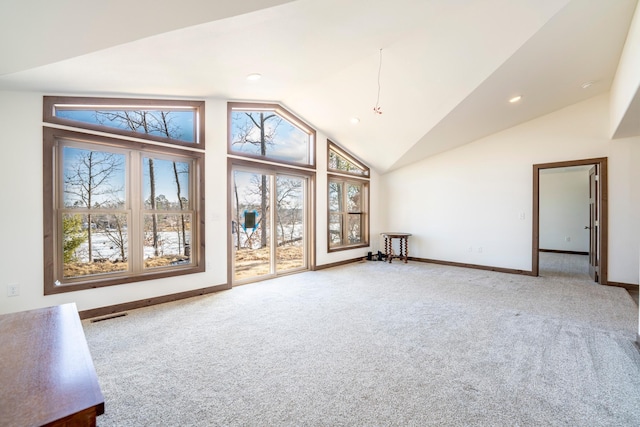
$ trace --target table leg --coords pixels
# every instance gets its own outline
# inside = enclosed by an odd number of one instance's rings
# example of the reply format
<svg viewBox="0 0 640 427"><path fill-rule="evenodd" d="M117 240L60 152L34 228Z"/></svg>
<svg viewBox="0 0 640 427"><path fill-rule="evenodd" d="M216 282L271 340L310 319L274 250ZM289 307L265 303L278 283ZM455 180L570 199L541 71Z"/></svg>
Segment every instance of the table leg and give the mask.
<svg viewBox="0 0 640 427"><path fill-rule="evenodd" d="M387 257L388 262L391 263L392 259L391 253L392 239L388 237L385 237L385 254Z"/></svg>
<svg viewBox="0 0 640 427"><path fill-rule="evenodd" d="M404 263L407 263L408 261L408 239L409 238L405 237L402 239L404 242ZM402 240L401 243L402 245Z"/></svg>

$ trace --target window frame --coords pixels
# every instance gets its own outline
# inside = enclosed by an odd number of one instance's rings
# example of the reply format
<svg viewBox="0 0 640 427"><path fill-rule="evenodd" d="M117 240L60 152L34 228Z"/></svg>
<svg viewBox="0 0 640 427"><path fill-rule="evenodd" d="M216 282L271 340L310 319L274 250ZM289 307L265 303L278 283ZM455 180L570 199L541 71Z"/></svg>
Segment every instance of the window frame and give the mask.
<svg viewBox="0 0 640 427"><path fill-rule="evenodd" d="M331 140L327 139L327 200L327 249L328 253L354 249L370 246L370 187L371 183L370 168L355 156L350 153ZM361 222L363 241L357 244L345 244L338 246L331 246L331 239L330 220L332 213L329 209L330 199L329 185L333 182L340 181L343 186L349 182L356 183L360 183L363 187L364 199L362 206L364 218ZM363 174L340 170L330 167L330 152L333 151L358 167L365 173ZM345 234L344 220L343 216L343 222L342 233ZM349 215L348 210L340 215ZM346 205L346 192L344 192ZM341 237L343 241L345 240L343 235Z"/></svg>
<svg viewBox="0 0 640 427"><path fill-rule="evenodd" d="M314 169L316 168L316 131L310 126L302 120L279 104L243 102L228 102L227 105L227 154L231 156L236 156L242 158L252 159L280 164L287 166L293 166ZM232 113L235 111L262 111L275 112L291 124L309 135L309 144L308 149L309 163L298 162L282 160L276 158L237 151L233 149L232 132Z"/></svg>
<svg viewBox="0 0 640 427"><path fill-rule="evenodd" d="M43 121L48 123L96 131L133 138L165 143L184 147L205 149L204 123L205 111L205 101L154 100L150 99L79 97L44 96ZM56 116L55 111L59 107L82 110L94 108L98 110L102 108L107 109L116 109L120 107L130 109L138 107L142 109L183 110L194 110L196 116L194 124L196 128L194 134L195 142L190 142L136 132L102 125L77 121Z"/></svg>
<svg viewBox="0 0 640 427"><path fill-rule="evenodd" d="M185 144L170 140L172 145L158 144L155 136L132 132L125 136L106 127L101 127L101 134L95 133L95 127L88 123L85 130L84 123L59 119L71 123L74 129L62 128L45 123L43 127L43 220L44 272L44 294L48 295L196 273L205 272L205 243L204 164L205 154L203 148L204 139L200 139L201 144ZM142 233L143 220L135 231L128 230L129 262L139 262L141 267L136 273L130 264L127 271L110 274L63 278L62 227L62 215L68 210L61 206L62 178L61 152L62 146L70 144L79 147L104 147L106 151L126 153L126 182L131 182L131 172L138 172L142 175L142 165L137 169L131 167L132 153L137 153L133 158L139 159L141 164L143 157L182 159L192 163L190 198L193 204L190 239L191 260L189 264L168 267L144 268L144 256L138 255L139 261L133 261L135 251L143 249L144 244L138 236L138 243L132 243L134 233ZM129 211L129 218L143 214L142 185L139 189L125 188L128 200L124 209ZM58 101L85 99L97 100L94 98L44 97L44 117L51 108L50 100L54 99ZM147 101L146 106L152 108L167 106L166 101ZM199 117L200 132L204 132L204 117ZM105 99L106 104L113 103L114 99ZM54 125L61 125L60 121L55 121ZM133 204L141 205L134 210ZM93 102L90 107L98 106ZM139 100L133 100L137 106ZM106 131L112 135L103 135ZM134 179L143 180L141 176Z"/></svg>
<svg viewBox="0 0 640 427"><path fill-rule="evenodd" d="M327 174L327 249L328 253L367 247L370 245L370 217L369 213L370 205L370 180L343 175L333 174ZM361 206L361 230L362 242L353 244L344 243L338 246L331 246L331 236L330 223L331 215L336 214L336 212L329 210L330 198L329 186L333 183L340 183L343 187L349 184L357 184L362 186L363 199ZM340 213L342 224L341 228L342 232L341 240L345 242L346 224L348 215L355 213L345 210ZM347 204L347 192L343 190L344 204L346 210Z"/></svg>
<svg viewBox="0 0 640 427"><path fill-rule="evenodd" d="M327 140L327 170L334 173L348 175L365 179L370 179L370 168L367 166L353 155L339 146L339 145L335 143L330 140ZM364 173L361 174L356 172L346 171L340 169L330 168L330 155L332 151L345 159L361 169Z"/></svg>

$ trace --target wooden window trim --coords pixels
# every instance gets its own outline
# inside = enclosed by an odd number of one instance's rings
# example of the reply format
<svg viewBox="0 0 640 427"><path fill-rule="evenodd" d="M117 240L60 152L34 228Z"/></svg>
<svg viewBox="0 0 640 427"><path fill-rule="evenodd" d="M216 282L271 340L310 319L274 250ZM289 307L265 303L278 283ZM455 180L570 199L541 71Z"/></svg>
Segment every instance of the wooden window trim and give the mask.
<svg viewBox="0 0 640 427"><path fill-rule="evenodd" d="M44 294L47 295L128 283L205 272L205 211L204 196L205 192L204 171L204 152L188 150L102 136L44 126L43 131L43 194L44 276ZM192 248L193 265L168 270L144 272L139 274L114 277L110 276L92 277L85 280L77 280L70 284L56 285L56 268L57 258L55 246L57 233L57 228L55 203L56 191L55 186L58 180L55 174L60 172L53 166L56 159L56 139L68 139L85 143L96 144L127 149L147 153L158 153L174 155L195 159L194 174L198 184L194 190L194 202L198 204L194 209L195 213L193 221L197 228L197 242Z"/></svg>
<svg viewBox="0 0 640 427"><path fill-rule="evenodd" d="M355 156L332 141L327 138L327 170L335 173L347 175L364 179L370 179L370 168L367 166ZM330 151L334 151L341 156L345 158L365 172L365 174L360 174L355 172L345 171L339 169L335 169L330 167Z"/></svg>
<svg viewBox="0 0 640 427"><path fill-rule="evenodd" d="M362 177L348 176L335 174L327 174L327 187L332 180L338 180L343 183L354 182L362 183L366 194L366 209L361 214L365 215L362 234L365 240L361 243L349 245L343 245L336 247L330 247L330 233L329 226L331 211L327 208L327 252L330 253L361 248L370 246L370 180ZM328 202L329 195L327 191L327 204Z"/></svg>
<svg viewBox="0 0 640 427"><path fill-rule="evenodd" d="M309 181L308 207L309 211L308 216L308 249L309 253L308 262L308 270L315 270L316 260L316 171L309 169L305 169L298 167L292 167L240 158L230 157L227 160L227 204L227 248L230 254L233 253L233 239L232 226L233 216L231 207L233 204L233 194L231 186L233 171L237 168L246 168L252 170L262 170L269 173L279 173L305 176ZM233 273L233 255L227 258L227 283L230 284L234 282Z"/></svg>
<svg viewBox="0 0 640 427"><path fill-rule="evenodd" d="M316 169L316 130L292 113L279 104L263 103L239 102L227 102L227 152L229 155L281 164L287 166L291 166ZM260 111L258 110L272 111L288 121L306 133L310 135L309 148L309 163L292 162L276 159L270 157L240 152L232 149L232 113L234 110L247 111Z"/></svg>
<svg viewBox="0 0 640 427"><path fill-rule="evenodd" d="M43 122L90 130L139 139L143 139L191 148L205 149L205 101L166 100L123 98L72 97L50 96L43 96ZM54 113L56 105L64 106L65 105L83 107L114 107L120 106L129 108L135 107L176 109L187 107L192 108L196 111L197 121L195 137L196 142L189 142L115 128L57 117Z"/></svg>

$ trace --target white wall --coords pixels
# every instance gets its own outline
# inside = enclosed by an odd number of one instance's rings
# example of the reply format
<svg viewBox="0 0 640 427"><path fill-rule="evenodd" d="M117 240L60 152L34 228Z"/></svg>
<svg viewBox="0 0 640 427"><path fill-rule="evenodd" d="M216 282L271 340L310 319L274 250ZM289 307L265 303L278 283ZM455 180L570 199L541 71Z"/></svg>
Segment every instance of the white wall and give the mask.
<svg viewBox="0 0 640 427"><path fill-rule="evenodd" d="M75 301L80 311L192 290L226 283L227 253L226 242L227 224L226 197L227 175L226 168L227 100L206 99L206 135L205 184L206 216L206 272L197 274L45 296L43 290L42 125L42 93L0 92L0 122L5 160L0 172L0 200L4 201L0 214L0 223L3 227L0 244L0 314L66 303ZM316 214L317 222L316 263L320 265L364 256L369 249L365 248L328 254L326 240L326 172L326 136L318 131L318 165ZM377 188L379 177L374 173L372 177L372 230L379 230L376 224L380 200ZM20 284L20 296L7 297L7 284Z"/></svg>
<svg viewBox="0 0 640 427"><path fill-rule="evenodd" d="M635 121L636 125L634 126L637 130L637 116L630 117L630 114L634 114L636 110L630 110L630 106L635 98L640 98L640 5L636 7L632 22L630 26L611 89L611 104L610 108L611 116L611 127L610 134L613 135L620 131L620 127L624 120L631 121Z"/></svg>
<svg viewBox="0 0 640 427"><path fill-rule="evenodd" d="M589 230L583 228L589 225L589 174L588 167L565 169L544 169L540 171L539 199L540 203L539 217L540 247L542 249L581 252L589 252Z"/></svg>
<svg viewBox="0 0 640 427"><path fill-rule="evenodd" d="M640 240L640 173L637 168L640 158L640 137L612 141L609 137L608 95L602 95L411 165L382 176L382 189L388 209L386 226L391 229L413 233L410 243L411 255L417 257L530 271L532 254L532 168L534 164L601 157L609 157L609 281L638 284L638 251Z"/></svg>

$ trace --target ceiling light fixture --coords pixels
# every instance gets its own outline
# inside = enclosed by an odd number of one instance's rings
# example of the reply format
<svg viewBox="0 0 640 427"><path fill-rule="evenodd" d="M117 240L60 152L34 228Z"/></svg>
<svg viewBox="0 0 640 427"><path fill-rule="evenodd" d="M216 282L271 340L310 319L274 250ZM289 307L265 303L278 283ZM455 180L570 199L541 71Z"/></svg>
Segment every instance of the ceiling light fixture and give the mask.
<svg viewBox="0 0 640 427"><path fill-rule="evenodd" d="M261 79L262 75L258 73L253 73L246 76L247 80L252 81L256 81Z"/></svg>
<svg viewBox="0 0 640 427"><path fill-rule="evenodd" d="M518 96L515 96L510 99L509 100L510 103L515 103L519 102L522 98L522 96L520 95L516 95Z"/></svg>
<svg viewBox="0 0 640 427"><path fill-rule="evenodd" d="M360 123L360 119L357 117L352 117L350 120L351 123L355 125L356 124Z"/></svg>
<svg viewBox="0 0 640 427"><path fill-rule="evenodd" d="M586 89L592 86L595 82L596 81L589 81L582 83L581 86L582 89Z"/></svg>

